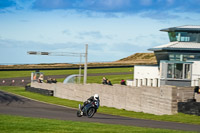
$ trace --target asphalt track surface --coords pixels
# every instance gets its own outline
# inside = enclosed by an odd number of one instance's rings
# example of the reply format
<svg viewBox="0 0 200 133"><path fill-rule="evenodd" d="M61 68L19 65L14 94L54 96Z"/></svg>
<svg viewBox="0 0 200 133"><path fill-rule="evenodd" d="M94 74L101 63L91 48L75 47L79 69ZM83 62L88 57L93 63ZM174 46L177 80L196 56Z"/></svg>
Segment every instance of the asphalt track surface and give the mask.
<svg viewBox="0 0 200 133"><path fill-rule="evenodd" d="M30 76L28 77L24 77L8 78L0 79L0 86L22 86L22 87L27 85L27 84L31 82L31 78ZM86 75L91 76L103 76L101 77L108 75L120 75L133 74L133 72L117 72L113 73L90 73ZM55 79L61 78L65 78L70 75L45 75L44 80L47 80L48 76L50 78L57 78ZM14 82L11 81L15 80L14 81ZM23 79L23 83L22 81ZM3 82L4 81L6 82Z"/></svg>
<svg viewBox="0 0 200 133"><path fill-rule="evenodd" d="M63 120L79 121L84 122L93 122L109 124L115 124L131 126L145 127L154 128L159 128L168 129L179 130L192 131L196 131L200 132L200 125L184 124L172 122L155 121L151 120L136 119L132 118L109 115L97 113L92 117L94 118L80 117L80 118L76 116L76 109L68 108L66 107L49 104L44 103L29 99L19 96L4 92L0 91L0 114L6 114L23 116L28 117L45 118Z"/></svg>

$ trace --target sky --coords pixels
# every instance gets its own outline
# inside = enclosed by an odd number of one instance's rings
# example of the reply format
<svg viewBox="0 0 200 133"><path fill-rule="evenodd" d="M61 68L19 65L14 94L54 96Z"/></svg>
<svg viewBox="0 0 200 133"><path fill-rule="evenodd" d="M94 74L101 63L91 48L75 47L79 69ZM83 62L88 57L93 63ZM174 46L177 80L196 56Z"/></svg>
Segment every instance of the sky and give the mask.
<svg viewBox="0 0 200 133"><path fill-rule="evenodd" d="M0 64L30 64L53 63L75 63L84 62L84 58L80 58L79 53L85 53L85 45L88 44L88 62L106 62L119 60L135 53L148 52L147 49L168 43L169 39L166 32L161 32L160 29L186 25L200 25L200 0L0 0ZM77 53L76 56L54 56L28 55L27 51L53 52L60 53L64 52L69 53Z"/></svg>

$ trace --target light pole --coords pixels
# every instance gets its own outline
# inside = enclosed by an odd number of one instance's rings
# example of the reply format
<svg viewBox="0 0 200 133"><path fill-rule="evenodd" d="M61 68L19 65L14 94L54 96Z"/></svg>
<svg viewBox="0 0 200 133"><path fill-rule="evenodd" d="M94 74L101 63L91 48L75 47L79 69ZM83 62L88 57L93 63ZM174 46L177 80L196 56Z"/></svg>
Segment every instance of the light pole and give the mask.
<svg viewBox="0 0 200 133"><path fill-rule="evenodd" d="M80 53L64 52L46 52L32 51L28 51L27 54L32 55L42 55L57 56L68 56L79 57L80 55L80 59L79 74L79 82L80 84L81 70L81 66L82 56L85 57L84 70L84 82L82 83L86 84L87 82L87 60L88 56L87 58L88 52L88 44L86 44L85 53Z"/></svg>
<svg viewBox="0 0 200 133"><path fill-rule="evenodd" d="M85 53L85 59L84 72L84 84L88 83L87 82L87 60L88 48L88 44L86 44Z"/></svg>
<svg viewBox="0 0 200 133"><path fill-rule="evenodd" d="M81 82L81 66L82 58L82 54L80 54L80 60L79 73L79 85Z"/></svg>

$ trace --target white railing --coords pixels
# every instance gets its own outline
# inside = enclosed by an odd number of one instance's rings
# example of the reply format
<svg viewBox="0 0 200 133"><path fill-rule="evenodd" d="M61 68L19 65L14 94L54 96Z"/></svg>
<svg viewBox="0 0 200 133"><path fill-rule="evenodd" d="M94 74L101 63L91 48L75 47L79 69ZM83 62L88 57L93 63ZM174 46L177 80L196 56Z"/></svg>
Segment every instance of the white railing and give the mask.
<svg viewBox="0 0 200 133"><path fill-rule="evenodd" d="M156 87L160 87L160 79L156 78L152 79L146 78L142 79L140 79L128 80L126 81L128 86L132 86L139 87L143 86Z"/></svg>
<svg viewBox="0 0 200 133"><path fill-rule="evenodd" d="M128 80L126 81L128 86L132 86L139 87L143 86L156 87L160 87L160 79L156 78L153 79L151 78L137 79L137 78L133 80ZM200 78L192 80L191 79L191 84L192 88L194 86L200 86Z"/></svg>

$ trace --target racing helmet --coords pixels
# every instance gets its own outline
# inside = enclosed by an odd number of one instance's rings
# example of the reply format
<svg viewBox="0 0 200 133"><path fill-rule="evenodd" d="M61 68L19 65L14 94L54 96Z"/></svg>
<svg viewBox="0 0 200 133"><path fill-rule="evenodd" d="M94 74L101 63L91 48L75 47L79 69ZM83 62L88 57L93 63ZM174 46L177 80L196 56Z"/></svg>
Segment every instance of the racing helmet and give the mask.
<svg viewBox="0 0 200 133"><path fill-rule="evenodd" d="M97 94L94 95L94 100L98 100L99 99L99 95Z"/></svg>

